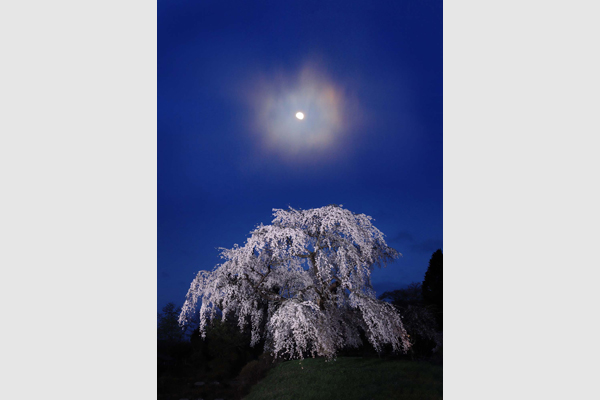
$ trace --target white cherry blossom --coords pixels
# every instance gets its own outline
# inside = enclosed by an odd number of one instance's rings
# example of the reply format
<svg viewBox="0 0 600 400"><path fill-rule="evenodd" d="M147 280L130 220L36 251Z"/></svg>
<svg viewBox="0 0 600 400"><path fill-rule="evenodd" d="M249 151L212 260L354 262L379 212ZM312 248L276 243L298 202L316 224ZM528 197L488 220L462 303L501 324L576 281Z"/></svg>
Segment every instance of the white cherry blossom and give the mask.
<svg viewBox="0 0 600 400"><path fill-rule="evenodd" d="M199 318L201 334L205 336L207 324L219 314L224 318L235 318L240 329L251 329L252 346L265 339L265 349L278 357L302 359L307 356L324 356L332 359L341 347L361 345L361 330L376 350L381 351L384 344L390 344L394 351L406 351L411 344L397 312L390 304L377 300L370 279L373 268L399 256L398 252L387 245L381 232L371 224L372 218L363 214L355 214L339 206L331 205L310 210L274 209L274 219L271 225L260 225L253 231L243 247L236 246L232 249L221 249L224 262L210 271L200 271L191 284L179 320L182 327Z"/></svg>

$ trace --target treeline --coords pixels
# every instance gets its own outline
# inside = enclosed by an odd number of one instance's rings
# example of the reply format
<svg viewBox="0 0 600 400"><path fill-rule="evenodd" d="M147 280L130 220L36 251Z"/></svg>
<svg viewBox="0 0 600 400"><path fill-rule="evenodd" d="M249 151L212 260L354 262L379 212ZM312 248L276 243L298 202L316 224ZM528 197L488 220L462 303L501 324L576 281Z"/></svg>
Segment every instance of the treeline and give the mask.
<svg viewBox="0 0 600 400"><path fill-rule="evenodd" d="M410 336L412 344L409 354L414 358L425 358L432 357L437 361L441 361L442 349L443 315L443 255L440 248L432 255L423 281L412 283L404 288L392 291L384 292L379 298L393 304L402 316L404 326Z"/></svg>
<svg viewBox="0 0 600 400"><path fill-rule="evenodd" d="M202 339L197 328L188 338L177 326L177 317L180 310L170 302L159 317L158 358L158 400L193 396L236 398L241 398L249 392L250 387L262 379L273 365L274 360L267 355L262 355L263 342L254 347L250 347L250 336L248 332L241 332L235 323L229 320L215 320L207 329L206 338Z"/></svg>

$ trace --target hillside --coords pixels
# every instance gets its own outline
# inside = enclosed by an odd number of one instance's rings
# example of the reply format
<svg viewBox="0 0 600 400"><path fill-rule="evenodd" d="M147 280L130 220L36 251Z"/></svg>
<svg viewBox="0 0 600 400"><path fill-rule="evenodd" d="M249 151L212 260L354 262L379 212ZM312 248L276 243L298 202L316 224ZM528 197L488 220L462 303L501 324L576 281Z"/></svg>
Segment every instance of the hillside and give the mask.
<svg viewBox="0 0 600 400"><path fill-rule="evenodd" d="M290 361L279 364L261 381L253 387L246 400L283 400L342 399L346 400L409 399L419 400L442 399L442 366L405 360L387 360L376 358L342 357L332 362L327 362L323 359L306 359L302 361Z"/></svg>

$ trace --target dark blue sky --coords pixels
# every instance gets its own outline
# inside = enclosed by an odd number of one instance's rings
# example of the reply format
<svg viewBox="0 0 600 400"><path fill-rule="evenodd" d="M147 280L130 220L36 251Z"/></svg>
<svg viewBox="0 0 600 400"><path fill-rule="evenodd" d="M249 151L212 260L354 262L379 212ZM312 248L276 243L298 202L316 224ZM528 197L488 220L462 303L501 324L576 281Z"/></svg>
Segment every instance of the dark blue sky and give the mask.
<svg viewBox="0 0 600 400"><path fill-rule="evenodd" d="M311 208L340 203L351 211L375 217L374 225L387 235L388 244L404 254L402 258L372 275L377 294L423 279L431 253L442 247L442 2L425 0L402 2L303 1L299 2L158 1L158 309L171 300L180 306L198 269L212 269L220 260L217 248L243 244L251 231L258 223L270 224L272 208ZM293 118L295 111L304 111L307 117L302 122Z"/></svg>

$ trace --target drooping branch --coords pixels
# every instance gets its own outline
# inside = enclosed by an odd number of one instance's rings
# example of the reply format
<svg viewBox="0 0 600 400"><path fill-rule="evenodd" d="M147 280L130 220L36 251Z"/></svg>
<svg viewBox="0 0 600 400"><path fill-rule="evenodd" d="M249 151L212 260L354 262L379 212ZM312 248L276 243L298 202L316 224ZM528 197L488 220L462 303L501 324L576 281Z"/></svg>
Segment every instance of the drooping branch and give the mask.
<svg viewBox="0 0 600 400"><path fill-rule="evenodd" d="M379 350L382 343L391 343L394 349L406 350L408 344L399 315L376 299L370 283L370 275L374 266L382 264L399 254L386 245L383 234L372 225L370 217L354 213L337 206L328 206L309 210L274 210L273 225L257 226L245 246L222 250L222 257L227 260L210 274L200 274L192 284L180 320L183 324L189 319L191 310L202 302L199 315L201 331L215 315L215 306L221 309L224 317L231 314L237 316L240 329L250 324L253 344L265 339L265 348L279 355L301 358L307 353L333 357L339 347L360 343L360 327L365 328L369 341Z"/></svg>

